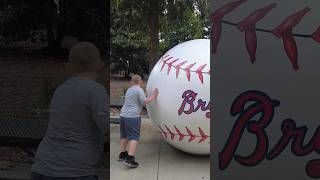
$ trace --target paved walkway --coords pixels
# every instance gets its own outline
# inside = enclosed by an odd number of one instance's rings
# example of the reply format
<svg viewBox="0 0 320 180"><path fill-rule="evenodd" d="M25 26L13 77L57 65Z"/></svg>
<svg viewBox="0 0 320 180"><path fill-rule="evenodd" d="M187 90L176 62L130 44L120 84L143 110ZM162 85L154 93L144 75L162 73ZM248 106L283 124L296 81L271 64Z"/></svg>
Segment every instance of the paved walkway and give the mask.
<svg viewBox="0 0 320 180"><path fill-rule="evenodd" d="M117 161L119 144L119 125L113 123L110 127L110 179L113 180L181 180L179 179L188 180L210 180L210 167L209 156L196 156L185 153L175 149L165 142L160 135L149 119L142 119L141 138L141 142L138 147L136 159L141 165L135 169L130 169L123 166L122 163Z"/></svg>

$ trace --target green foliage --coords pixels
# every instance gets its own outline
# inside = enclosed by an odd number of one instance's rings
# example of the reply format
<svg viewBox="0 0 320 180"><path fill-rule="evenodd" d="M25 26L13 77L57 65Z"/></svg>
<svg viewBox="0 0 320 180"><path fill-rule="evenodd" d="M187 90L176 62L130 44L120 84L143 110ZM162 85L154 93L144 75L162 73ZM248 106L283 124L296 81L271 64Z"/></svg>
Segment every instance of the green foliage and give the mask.
<svg viewBox="0 0 320 180"><path fill-rule="evenodd" d="M112 62L111 70L114 74L120 70L125 70L128 72L143 74L148 72L148 55L150 48L150 42L148 22L149 18L148 13L154 13L152 9L148 8L152 0L138 0L134 1L126 0L111 0L111 64ZM174 46L182 42L194 39L204 38L208 38L209 21L208 20L208 5L206 0L160 0L159 21L160 25L159 30L160 54L162 54Z"/></svg>
<svg viewBox="0 0 320 180"><path fill-rule="evenodd" d="M206 1L199 0L197 1L179 1L174 4L171 0L166 4L165 9L161 15L160 22L161 22L160 37L160 49L162 53L163 53L174 46L178 44L189 40L196 39L207 38L209 33L208 30L209 26L207 5Z"/></svg>
<svg viewBox="0 0 320 180"><path fill-rule="evenodd" d="M60 44L63 36L75 36L81 41L90 41L96 44L102 52L104 54L106 54L109 40L108 38L109 25L106 23L108 18L107 7L107 1L103 0L56 0L60 4L55 4L55 0L10 0L0 2L0 43L5 44L14 43L18 43L26 41L30 41L35 43L52 53L56 53L61 51Z"/></svg>
<svg viewBox="0 0 320 180"><path fill-rule="evenodd" d="M7 43L11 41L21 41L26 40L30 38L35 38L35 32L41 33L37 30L45 28L45 23L48 17L48 8L47 4L40 1L36 4L31 3L29 4L25 4L24 1L9 1L5 4L1 4L1 18L0 23L1 21L0 31L1 35Z"/></svg>
<svg viewBox="0 0 320 180"><path fill-rule="evenodd" d="M142 64L146 64L146 55L148 47L149 37L148 38L147 23L145 17L145 12L142 5L136 1L116 0L111 0L111 25L110 29L111 37L111 71L115 73L121 70L126 70L127 73L132 72L136 73L141 72L143 67L138 66Z"/></svg>

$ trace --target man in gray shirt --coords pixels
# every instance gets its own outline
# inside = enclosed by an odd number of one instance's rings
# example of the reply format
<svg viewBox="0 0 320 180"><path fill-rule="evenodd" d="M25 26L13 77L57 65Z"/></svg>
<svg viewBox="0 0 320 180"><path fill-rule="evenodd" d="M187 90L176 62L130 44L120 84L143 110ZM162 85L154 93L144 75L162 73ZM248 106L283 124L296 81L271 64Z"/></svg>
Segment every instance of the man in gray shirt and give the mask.
<svg viewBox="0 0 320 180"><path fill-rule="evenodd" d="M107 94L105 88L101 85L94 81L103 69L99 52L95 45L85 42L80 42L71 49L69 56L70 66L76 75L62 84L54 93L50 106L49 124L45 136L39 146L36 153L35 162L32 167L32 180L54 180L59 179L86 180L97 179L95 170L95 166L103 150L104 143L106 139L108 113L107 112Z"/></svg>
<svg viewBox="0 0 320 180"><path fill-rule="evenodd" d="M158 89L154 89L152 95L146 98L145 94L141 86L142 81L140 75L133 75L131 81L133 85L128 89L125 95L125 102L121 110L120 117L120 148L119 161L124 161L124 165L132 168L136 168L139 164L136 162L134 157L140 136L140 132L141 120L140 116L143 106L151 102L157 98L158 93ZM126 150L128 144L128 152Z"/></svg>

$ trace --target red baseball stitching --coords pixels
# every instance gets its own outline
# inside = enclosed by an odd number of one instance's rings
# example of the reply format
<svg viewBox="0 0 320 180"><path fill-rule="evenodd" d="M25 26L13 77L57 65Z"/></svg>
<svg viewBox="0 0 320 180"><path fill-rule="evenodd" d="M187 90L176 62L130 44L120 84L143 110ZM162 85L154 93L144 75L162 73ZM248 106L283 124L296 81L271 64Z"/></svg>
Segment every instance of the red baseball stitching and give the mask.
<svg viewBox="0 0 320 180"><path fill-rule="evenodd" d="M186 134L181 133L181 129L180 131L176 126L172 126L174 127L174 129L170 129L167 125L164 125L164 128L159 125L158 124L159 131L163 136L163 137L167 139L170 138L170 140L174 140L176 136L178 137L178 141L181 141L188 137L188 143L193 142L196 138L200 138L198 142L198 143L202 143L209 138L211 137L205 133L199 126L198 129L199 133L197 136L194 131L193 133L187 126L185 126L185 130L182 130L186 132ZM166 130L166 131L164 130L165 128Z"/></svg>
<svg viewBox="0 0 320 180"><path fill-rule="evenodd" d="M173 66L175 68L176 78L178 78L180 74L180 70L182 70L184 71L188 81L190 82L191 78L191 72L195 73L202 84L203 84L204 80L203 75L206 74L210 75L210 69L206 72L202 70L207 66L207 64L203 64L199 65L196 63L188 63L188 61L184 60L183 62L182 60L178 58L173 58L175 57L168 55L170 54L165 54L158 63L162 66L160 71L162 71L166 65L167 67L167 75L169 74ZM195 70L191 70L196 66L198 66ZM181 67L185 65L187 66L183 68Z"/></svg>
<svg viewBox="0 0 320 180"><path fill-rule="evenodd" d="M241 5L247 1L245 0L239 0L232 2L228 3L220 8L214 12L210 14L209 18L213 25L210 32L211 36L211 38L216 38L214 39L216 40L212 41L212 45L213 53L215 54L217 50L219 41L220 41L222 25L222 21L225 15L231 12Z"/></svg>
<svg viewBox="0 0 320 180"><path fill-rule="evenodd" d="M245 0L235 0L237 1L230 2L226 4L221 8L210 14L210 20L212 23L211 34L213 51L212 49L212 53L216 55L219 42L221 35L222 23L234 26L237 26L240 31L245 32L245 41L246 47L250 57L251 62L254 63L255 61L255 55L257 47L257 40L256 31L259 31L267 33L271 33L278 38L282 38L284 49L291 63L294 70L299 70L298 59L298 50L294 36L295 37L300 37L311 38L316 42L320 43L320 27L310 35L296 34L292 32L293 28L297 26L306 14L310 11L310 7L305 7L305 8L291 15L284 19L282 23L273 29L269 30L254 27L256 23L264 18L272 9L276 7L276 4L274 3L259 9L255 11L238 23L233 23L223 20L223 18L226 14L230 13L238 7L247 1Z"/></svg>

